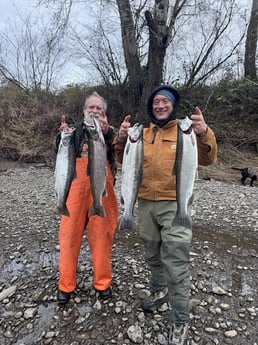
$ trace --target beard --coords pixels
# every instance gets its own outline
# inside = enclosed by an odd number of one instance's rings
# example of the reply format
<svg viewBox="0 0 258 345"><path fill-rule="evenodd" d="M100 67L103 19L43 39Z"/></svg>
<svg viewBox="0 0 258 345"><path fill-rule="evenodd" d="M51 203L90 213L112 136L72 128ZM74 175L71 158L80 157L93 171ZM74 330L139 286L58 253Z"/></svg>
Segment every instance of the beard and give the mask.
<svg viewBox="0 0 258 345"><path fill-rule="evenodd" d="M84 114L84 123L89 124L87 125L92 125L94 124L93 119L94 118L99 121L99 120L101 116L101 114L99 113L87 112L85 109Z"/></svg>

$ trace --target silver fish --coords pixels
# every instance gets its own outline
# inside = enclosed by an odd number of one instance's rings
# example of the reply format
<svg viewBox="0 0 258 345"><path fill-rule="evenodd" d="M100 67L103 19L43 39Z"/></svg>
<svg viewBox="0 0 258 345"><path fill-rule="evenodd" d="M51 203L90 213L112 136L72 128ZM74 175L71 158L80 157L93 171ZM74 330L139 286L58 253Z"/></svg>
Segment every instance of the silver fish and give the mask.
<svg viewBox="0 0 258 345"><path fill-rule="evenodd" d="M192 127L192 121L186 115L185 119L178 120L178 136L176 152L176 158L173 173L176 177L177 212L175 217L173 220L172 225L181 225L191 229L192 227L192 220L187 211L188 206L193 202L193 191L195 178L197 173L198 161L197 143L196 136Z"/></svg>
<svg viewBox="0 0 258 345"><path fill-rule="evenodd" d="M123 156L122 167L121 195L121 202L124 207L124 212L120 219L118 229L136 229L136 223L134 217L134 208L137 198L139 187L141 183L142 179L143 155L143 125L136 124L128 129L128 136Z"/></svg>
<svg viewBox="0 0 258 345"><path fill-rule="evenodd" d="M107 195L106 190L106 181L107 171L106 167L107 161L107 157L106 146L102 131L98 120L93 116L87 116L84 121L88 142L88 159L87 174L90 178L92 197L93 195L93 204L89 212L88 216L99 215L97 216L106 217L106 214L103 205L102 201L102 197Z"/></svg>
<svg viewBox="0 0 258 345"><path fill-rule="evenodd" d="M58 148L56 159L54 175L55 181L55 191L57 198L57 211L63 215L70 216L69 211L66 206L66 202L72 181L75 176L75 128L70 128L66 125L61 133L61 139Z"/></svg>

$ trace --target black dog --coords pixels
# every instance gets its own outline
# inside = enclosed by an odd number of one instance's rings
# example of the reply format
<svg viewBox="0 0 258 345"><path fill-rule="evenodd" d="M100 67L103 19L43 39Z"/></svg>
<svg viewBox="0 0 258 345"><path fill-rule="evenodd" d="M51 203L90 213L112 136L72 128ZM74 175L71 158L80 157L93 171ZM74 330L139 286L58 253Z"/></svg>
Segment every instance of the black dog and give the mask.
<svg viewBox="0 0 258 345"><path fill-rule="evenodd" d="M253 187L253 183L256 179L257 181L258 171L258 167L244 168L238 168L232 167L232 169L240 171L242 176L241 181L242 185L245 185L245 181L248 177L249 178L251 179L250 184L251 187Z"/></svg>

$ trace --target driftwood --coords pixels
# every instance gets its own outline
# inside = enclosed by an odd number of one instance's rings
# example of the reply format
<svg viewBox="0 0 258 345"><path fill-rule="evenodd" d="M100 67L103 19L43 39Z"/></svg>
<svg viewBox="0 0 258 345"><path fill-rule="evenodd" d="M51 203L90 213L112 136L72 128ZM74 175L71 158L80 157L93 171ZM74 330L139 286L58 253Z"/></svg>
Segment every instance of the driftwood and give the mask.
<svg viewBox="0 0 258 345"><path fill-rule="evenodd" d="M235 148L239 148L239 147L247 145L248 146L254 146L256 151L258 152L258 138L250 138L248 139L243 139L239 144L235 145Z"/></svg>

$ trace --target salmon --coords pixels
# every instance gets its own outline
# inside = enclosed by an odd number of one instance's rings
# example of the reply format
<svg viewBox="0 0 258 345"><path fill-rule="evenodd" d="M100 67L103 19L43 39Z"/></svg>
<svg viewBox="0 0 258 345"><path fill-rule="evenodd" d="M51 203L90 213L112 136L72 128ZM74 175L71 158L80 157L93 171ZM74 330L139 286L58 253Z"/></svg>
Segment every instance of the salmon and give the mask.
<svg viewBox="0 0 258 345"><path fill-rule="evenodd" d="M188 213L188 207L193 201L193 193L194 183L197 172L198 162L197 141L196 136L193 129L191 119L186 116L185 119L178 120L178 136L177 143L175 164L172 172L176 177L176 188L177 210L176 215L172 222L172 225L181 225L188 228L192 229L192 221L191 217Z"/></svg>
<svg viewBox="0 0 258 345"><path fill-rule="evenodd" d="M98 120L93 116L88 115L84 122L85 126L88 143L88 159L87 174L90 178L91 190L93 198L93 204L89 211L88 217L95 215L105 218L106 214L103 206L102 199L103 196L107 196L106 189L106 182L107 170L106 166L107 162L107 155L106 146L102 131Z"/></svg>
<svg viewBox="0 0 258 345"><path fill-rule="evenodd" d="M137 198L139 187L141 183L142 179L143 159L143 126L137 123L128 129L128 136L124 151L122 163L122 170L121 193L121 203L124 208L123 214L120 219L118 229L136 229L136 223L134 217L134 209Z"/></svg>
<svg viewBox="0 0 258 345"><path fill-rule="evenodd" d="M72 181L75 176L75 159L76 161L75 152L75 128L71 128L66 125L61 133L61 139L58 148L56 159L54 175L55 181L55 191L57 198L57 209L58 213L66 216L70 216L69 211L66 205L66 202Z"/></svg>

